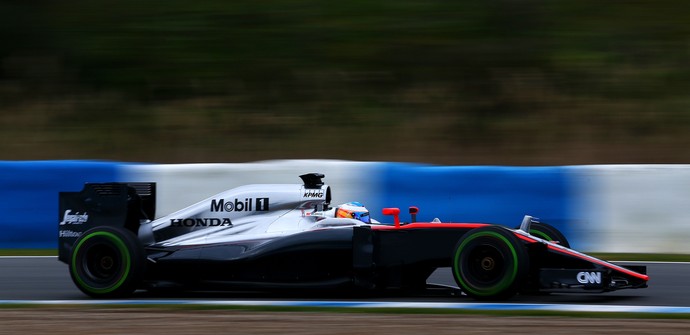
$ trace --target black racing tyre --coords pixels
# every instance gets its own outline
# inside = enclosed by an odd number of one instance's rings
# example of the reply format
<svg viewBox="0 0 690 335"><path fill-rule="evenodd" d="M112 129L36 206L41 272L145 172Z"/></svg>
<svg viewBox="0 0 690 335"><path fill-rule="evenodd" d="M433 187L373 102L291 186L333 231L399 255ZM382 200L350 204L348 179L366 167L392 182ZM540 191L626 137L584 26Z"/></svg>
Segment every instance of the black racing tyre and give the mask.
<svg viewBox="0 0 690 335"><path fill-rule="evenodd" d="M120 298L130 295L140 284L144 276L145 260L143 247L136 236L128 230L118 227L109 227L105 226L91 229L87 231L75 242L70 259L70 274L74 283L84 293L95 298Z"/></svg>
<svg viewBox="0 0 690 335"><path fill-rule="evenodd" d="M530 229L530 234L548 241L557 241L559 245L560 245L570 249L570 245L566 237L559 230L552 226L548 224L544 223L532 223Z"/></svg>
<svg viewBox="0 0 690 335"><path fill-rule="evenodd" d="M487 226L471 230L461 237L455 247L452 259L452 267L454 279L462 291L471 297L480 300L498 300L510 298L517 292L525 281L529 270L529 257L523 243L510 230L496 226Z"/></svg>

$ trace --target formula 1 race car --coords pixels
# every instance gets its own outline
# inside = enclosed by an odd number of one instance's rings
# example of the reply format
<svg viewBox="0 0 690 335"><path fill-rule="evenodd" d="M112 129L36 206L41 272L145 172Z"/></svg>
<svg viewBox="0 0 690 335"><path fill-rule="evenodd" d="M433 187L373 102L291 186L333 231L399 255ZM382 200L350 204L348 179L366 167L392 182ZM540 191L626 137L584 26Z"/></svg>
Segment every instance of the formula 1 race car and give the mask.
<svg viewBox="0 0 690 335"><path fill-rule="evenodd" d="M392 215L394 223L383 224L371 219L365 208L356 202L331 208L331 188L322 181L323 174L311 173L300 176L304 184L284 185L247 185L223 192L166 216L155 219L156 183L87 183L81 192L59 192L59 260L68 264L71 277L78 288L93 298L112 298L128 296L138 289L239 290L305 289L350 290L373 292L391 292L426 289L428 276L438 268L449 267L460 290L470 297L487 300L506 299L517 293L572 292L603 292L629 288L647 288L648 277L644 266L625 267L606 262L570 249L567 239L555 228L526 215L518 229L483 223L416 222L417 208L410 207L411 222L401 223L399 208L384 208L383 215Z"/></svg>

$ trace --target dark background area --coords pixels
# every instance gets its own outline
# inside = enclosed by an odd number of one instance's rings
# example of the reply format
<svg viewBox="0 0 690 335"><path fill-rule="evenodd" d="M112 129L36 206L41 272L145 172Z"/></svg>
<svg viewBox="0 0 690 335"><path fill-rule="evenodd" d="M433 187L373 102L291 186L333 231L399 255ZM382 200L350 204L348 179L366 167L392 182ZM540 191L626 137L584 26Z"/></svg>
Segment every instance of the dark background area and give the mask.
<svg viewBox="0 0 690 335"><path fill-rule="evenodd" d="M538 1L409 1L344 1L274 0L270 1L92 0L50 1L0 1L0 160L93 159L171 163L198 162L238 162L269 159L302 158L423 162L443 164L555 165L613 163L690 163L690 10L690 2L682 0L642 1L592 1L588 0Z"/></svg>

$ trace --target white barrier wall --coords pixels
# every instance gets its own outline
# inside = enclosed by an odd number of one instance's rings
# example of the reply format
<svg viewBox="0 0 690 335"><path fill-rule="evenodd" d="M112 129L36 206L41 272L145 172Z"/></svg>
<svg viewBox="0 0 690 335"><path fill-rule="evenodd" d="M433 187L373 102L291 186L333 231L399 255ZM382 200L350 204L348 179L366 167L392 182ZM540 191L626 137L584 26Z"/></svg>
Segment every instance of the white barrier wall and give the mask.
<svg viewBox="0 0 690 335"><path fill-rule="evenodd" d="M327 160L284 160L248 163L224 164L178 164L156 165L129 165L124 172L129 181L156 182L158 194L156 216L161 217L228 189L249 184L302 184L299 175L314 172L326 174L324 182L334 188L333 205L355 200L365 202L373 196L375 184L373 171L379 163L356 162Z"/></svg>
<svg viewBox="0 0 690 335"><path fill-rule="evenodd" d="M575 212L579 214L573 229L581 230L581 235L586 237L586 244L583 248L588 251L638 253L673 253L690 254L690 165L600 165L571 167L574 189Z"/></svg>

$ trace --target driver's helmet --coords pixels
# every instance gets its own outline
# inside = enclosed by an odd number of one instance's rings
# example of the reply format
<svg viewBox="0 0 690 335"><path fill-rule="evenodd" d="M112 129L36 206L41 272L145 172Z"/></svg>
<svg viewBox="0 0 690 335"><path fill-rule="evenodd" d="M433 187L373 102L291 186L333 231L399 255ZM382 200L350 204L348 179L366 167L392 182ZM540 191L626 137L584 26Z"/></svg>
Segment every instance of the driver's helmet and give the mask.
<svg viewBox="0 0 690 335"><path fill-rule="evenodd" d="M357 202L350 202L337 206L335 214L335 218L346 218L355 219L361 221L365 223L371 223L369 212L361 203Z"/></svg>

